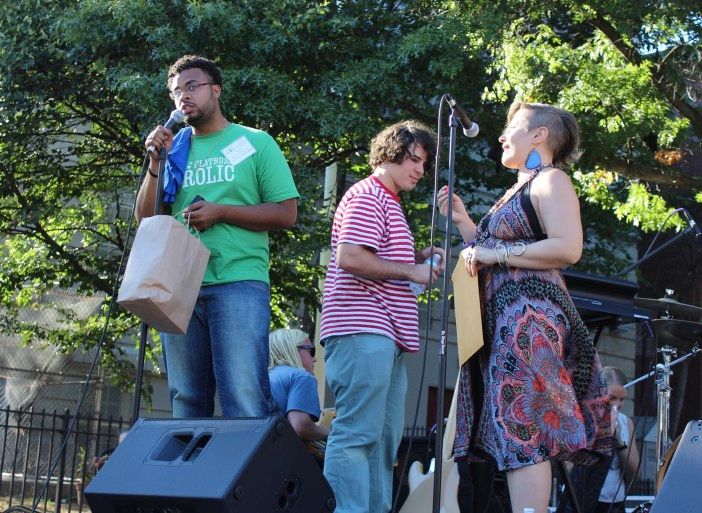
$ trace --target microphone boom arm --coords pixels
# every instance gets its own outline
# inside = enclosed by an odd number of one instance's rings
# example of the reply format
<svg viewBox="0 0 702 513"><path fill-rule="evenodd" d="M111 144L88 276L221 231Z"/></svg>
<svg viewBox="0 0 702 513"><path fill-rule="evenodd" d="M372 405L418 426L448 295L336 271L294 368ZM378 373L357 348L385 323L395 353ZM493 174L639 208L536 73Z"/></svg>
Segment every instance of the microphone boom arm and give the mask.
<svg viewBox="0 0 702 513"><path fill-rule="evenodd" d="M689 225L686 229L680 232L654 249L632 264L615 274L613 277L617 277L626 274L630 271L659 253L670 245L676 242L688 234L695 230Z"/></svg>

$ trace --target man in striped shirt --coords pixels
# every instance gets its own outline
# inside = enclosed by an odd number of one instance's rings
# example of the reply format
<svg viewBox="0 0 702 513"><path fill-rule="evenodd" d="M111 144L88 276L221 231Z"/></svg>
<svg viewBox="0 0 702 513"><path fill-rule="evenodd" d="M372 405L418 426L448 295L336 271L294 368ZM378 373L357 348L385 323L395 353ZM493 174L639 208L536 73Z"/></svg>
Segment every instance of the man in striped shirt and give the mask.
<svg viewBox="0 0 702 513"><path fill-rule="evenodd" d="M325 455L324 473L335 493L338 513L388 513L392 500L392 468L402 433L407 382L403 353L417 351L419 344L418 310L415 296L409 289L410 281L426 285L435 280L443 269L443 250L439 248L414 249L414 241L399 200L399 192L412 190L423 176L436 150L436 134L430 129L417 121L405 121L386 128L372 140L369 158L372 175L351 187L340 202L335 214L331 237L332 254L326 277L323 301L320 338L325 348L325 367L327 381L335 397L336 414ZM423 262L434 253L441 254L441 262L433 267Z"/></svg>

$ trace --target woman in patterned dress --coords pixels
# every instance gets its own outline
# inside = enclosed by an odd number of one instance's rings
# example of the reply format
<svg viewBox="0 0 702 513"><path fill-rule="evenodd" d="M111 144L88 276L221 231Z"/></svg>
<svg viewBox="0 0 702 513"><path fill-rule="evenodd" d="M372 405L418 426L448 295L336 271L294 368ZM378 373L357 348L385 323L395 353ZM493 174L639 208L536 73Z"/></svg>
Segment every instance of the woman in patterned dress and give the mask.
<svg viewBox="0 0 702 513"><path fill-rule="evenodd" d="M578 157L579 134L577 122L570 113L550 105L515 102L509 110L507 127L499 139L503 148L502 165L517 172L517 181L475 226L458 195L451 198L453 221L468 245L464 252L468 273L479 275L485 344L482 350L462 367L458 392L457 433L454 449L456 457L470 460L495 459L498 469L506 471L513 513L521 513L525 507L533 507L537 513L546 513L551 489L551 460L558 458L586 464L611 451L609 432L610 410L597 353L567 291L560 269L580 260L583 242L578 198L564 167ZM437 195L441 212L445 215L449 206L446 187Z"/></svg>

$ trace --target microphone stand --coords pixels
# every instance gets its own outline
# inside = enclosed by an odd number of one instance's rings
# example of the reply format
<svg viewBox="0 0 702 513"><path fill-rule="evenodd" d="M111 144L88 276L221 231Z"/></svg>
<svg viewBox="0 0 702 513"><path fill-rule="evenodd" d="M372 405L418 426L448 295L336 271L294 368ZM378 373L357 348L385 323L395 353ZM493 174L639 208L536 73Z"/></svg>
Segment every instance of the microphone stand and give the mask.
<svg viewBox="0 0 702 513"><path fill-rule="evenodd" d="M139 349L137 361L135 383L135 393L133 403L131 419L131 424L134 425L139 417L140 404L142 383L145 363L145 356L149 326L143 320L140 324ZM167 156L165 148L162 147L159 151L158 160L158 171L157 186L154 203L154 216L160 213L165 170L165 161Z"/></svg>
<svg viewBox="0 0 702 513"><path fill-rule="evenodd" d="M449 281L449 270L445 268L443 278L443 296L441 312L441 322L439 368L437 387L437 404L434 467L433 498L432 513L440 513L441 505L441 490L443 447L444 419L444 398L446 374L446 345L448 329L449 307L448 295ZM449 121L449 155L448 178L448 206L446 218L444 247L445 255L445 261L448 265L451 261L452 218L451 199L453 194L455 177L455 159L456 139L458 120L456 110L453 106Z"/></svg>

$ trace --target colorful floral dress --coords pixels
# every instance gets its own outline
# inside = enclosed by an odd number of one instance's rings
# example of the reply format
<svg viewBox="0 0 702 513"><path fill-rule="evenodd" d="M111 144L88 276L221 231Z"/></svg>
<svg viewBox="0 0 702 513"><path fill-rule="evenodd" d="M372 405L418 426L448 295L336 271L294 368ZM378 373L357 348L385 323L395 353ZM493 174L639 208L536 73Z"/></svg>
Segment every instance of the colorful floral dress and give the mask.
<svg viewBox="0 0 702 513"><path fill-rule="evenodd" d="M601 365L588 331L573 305L560 270L536 270L495 265L482 268L479 275L485 346L461 368L457 401L457 431L454 449L455 457L478 461L490 456L495 459L499 470L510 470L556 458L587 464L594 462L598 453L608 454L611 449L609 400L601 373ZM494 249L497 244L532 243L546 238L529 197L530 179L507 201L482 219L477 228L476 245Z"/></svg>

